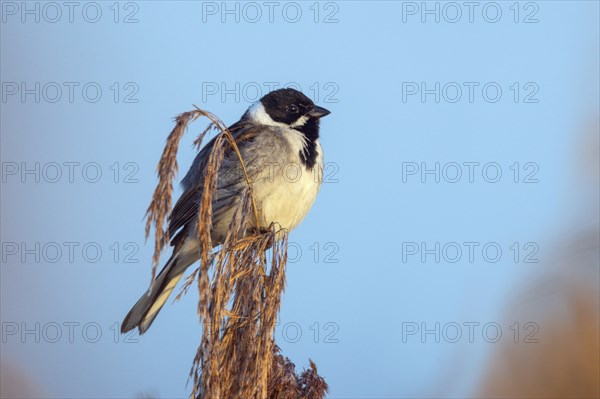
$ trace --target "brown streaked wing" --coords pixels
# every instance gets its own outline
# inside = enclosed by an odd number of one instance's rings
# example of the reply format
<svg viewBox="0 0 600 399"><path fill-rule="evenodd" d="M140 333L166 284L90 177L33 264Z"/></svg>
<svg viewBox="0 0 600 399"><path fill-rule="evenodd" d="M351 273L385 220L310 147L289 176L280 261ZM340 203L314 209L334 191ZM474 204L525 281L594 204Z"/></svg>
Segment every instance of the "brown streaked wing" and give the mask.
<svg viewBox="0 0 600 399"><path fill-rule="evenodd" d="M172 241L176 234L184 226L198 217L200 202L204 185L202 177L194 186L183 192L174 207L169 216L168 234ZM256 136L261 128L242 120L237 122L229 128L235 141L238 146L243 142L250 140ZM202 170L205 166L215 141L215 137L200 151L204 153ZM234 150L230 148L226 150L225 157L227 157L229 152ZM243 176L238 176L238 178L243 178ZM238 182L232 182L233 185Z"/></svg>

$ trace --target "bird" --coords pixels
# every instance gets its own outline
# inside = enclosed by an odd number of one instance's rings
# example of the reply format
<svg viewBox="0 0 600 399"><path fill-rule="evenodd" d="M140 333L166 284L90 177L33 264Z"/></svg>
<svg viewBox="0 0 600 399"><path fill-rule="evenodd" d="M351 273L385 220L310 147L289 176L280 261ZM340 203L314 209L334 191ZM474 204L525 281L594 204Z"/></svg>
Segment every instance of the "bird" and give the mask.
<svg viewBox="0 0 600 399"><path fill-rule="evenodd" d="M229 127L245 165L248 175L252 177L252 189L259 219L259 229L266 229L274 223L289 231L297 227L309 212L321 187L323 170L323 151L319 139L320 119L330 114L329 110L317 105L303 93L293 88L282 88L268 93L249 107L239 120ZM168 228L170 244L173 248L171 256L146 291L128 313L121 324L121 332L125 333L137 327L140 334L144 334L151 325L188 267L200 259L200 244L197 233L198 214L204 187L204 172L216 138L213 138L196 156L189 170L181 181L182 193L168 217ZM232 219L243 202L243 192L248 186L239 160L231 150L219 166L216 190L213 196L211 239L214 247L224 242Z"/></svg>

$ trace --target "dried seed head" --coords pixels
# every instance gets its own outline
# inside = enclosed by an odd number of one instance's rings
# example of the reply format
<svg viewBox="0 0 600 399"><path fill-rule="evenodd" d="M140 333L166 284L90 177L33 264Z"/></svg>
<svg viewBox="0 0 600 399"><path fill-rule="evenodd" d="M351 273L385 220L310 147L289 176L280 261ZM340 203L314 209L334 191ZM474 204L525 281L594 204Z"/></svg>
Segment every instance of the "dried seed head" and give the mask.
<svg viewBox="0 0 600 399"><path fill-rule="evenodd" d="M190 123L204 115L212 122L195 141L198 148L207 132L213 127L220 131L214 140L204 171L204 186L198 216L197 233L200 244L200 266L187 278L176 300L187 291L197 276L199 293L198 314L203 328L202 337L189 374L193 382L191 398L249 398L290 399L294 398L321 399L327 391L327 385L317 372L316 365L310 360L310 368L300 375L296 374L294 364L280 354L273 337L285 284L285 267L287 259L287 231L274 224L267 230L248 234L250 225L258 226L258 212L253 196L252 185L234 138L224 124L213 114L197 108L176 117L176 124L168 139L157 169L159 181L146 214L146 237L153 224L155 229L155 247L152 272L153 280L160 256L169 235L163 225L172 205L173 179L177 171L176 156L180 140ZM218 173L226 151L234 151L240 161L248 187L242 194L241 205L231 220L228 234L220 249L214 253L211 238L213 196L216 190Z"/></svg>

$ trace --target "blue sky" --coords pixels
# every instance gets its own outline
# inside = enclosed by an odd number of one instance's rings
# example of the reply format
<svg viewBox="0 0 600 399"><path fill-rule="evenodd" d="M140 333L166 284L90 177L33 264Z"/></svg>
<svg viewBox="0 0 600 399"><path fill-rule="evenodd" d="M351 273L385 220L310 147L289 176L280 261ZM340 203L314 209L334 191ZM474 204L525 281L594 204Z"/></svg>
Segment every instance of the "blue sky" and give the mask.
<svg viewBox="0 0 600 399"><path fill-rule="evenodd" d="M275 2L272 9L263 3L161 1L79 3L69 16L69 9L28 1L32 15L22 9L24 3L2 1L1 47L2 269L2 360L31 374L47 397L128 397L144 391L166 398L187 396L186 379L201 333L195 310L197 295L193 290L181 301L164 309L147 335L124 338L115 334L115 327L149 283L152 245L144 242L142 219L155 185L154 170L175 115L199 105L233 124L253 101L273 87L295 86L333 113L321 122L327 179L309 216L290 236L298 255L288 266L287 285L275 340L300 370L313 358L329 384L331 397L465 396L473 389L486 355L494 346L480 329L489 322L500 325L504 339L511 339L510 323L502 319L502 306L537 264L523 262L528 254L542 264L552 257L552 243L579 210L574 184L582 126L598 107L598 3L593 1L479 2L471 9L459 3L428 2L426 8L439 14L423 12L423 2ZM180 147L180 171L185 171L195 155L191 142L206 124L201 121L192 127ZM462 326L462 338L453 344L449 334L455 323ZM440 322L440 343L433 334L421 336L421 327L433 329ZM479 323L472 343L463 323ZM406 335L415 324L420 332Z"/></svg>

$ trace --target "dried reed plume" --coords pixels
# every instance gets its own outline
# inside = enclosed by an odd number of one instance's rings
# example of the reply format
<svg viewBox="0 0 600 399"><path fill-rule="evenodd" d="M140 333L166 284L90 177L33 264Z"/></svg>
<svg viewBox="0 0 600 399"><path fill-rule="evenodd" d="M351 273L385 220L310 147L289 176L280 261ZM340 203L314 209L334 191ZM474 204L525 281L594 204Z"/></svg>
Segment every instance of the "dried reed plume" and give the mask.
<svg viewBox="0 0 600 399"><path fill-rule="evenodd" d="M310 368L297 376L295 366L280 354L273 337L285 282L285 267L287 259L287 231L273 224L267 229L259 227L259 215L252 191L252 183L231 132L217 117L196 107L193 111L183 113L175 118L176 124L169 136L157 169L159 181L146 214L146 238L153 224L155 228L155 249L153 259L152 276L154 280L160 256L169 236L164 226L172 204L173 179L177 171L176 156L180 140L190 123L203 116L212 122L194 142L199 149L206 132L214 128L220 132L215 138L204 171L204 184L198 217L198 233L201 264L186 280L178 298L185 293L197 277L199 293L198 314L203 327L201 342L195 355L190 375L193 380L192 399L233 398L287 398L321 399L328 391L324 379L318 375L316 365L310 360ZM216 190L218 173L221 162L232 151L238 156L248 187L241 193L242 205L236 212L230 223L228 235L218 251L214 252L211 240L212 198ZM212 279L208 274L212 269Z"/></svg>

